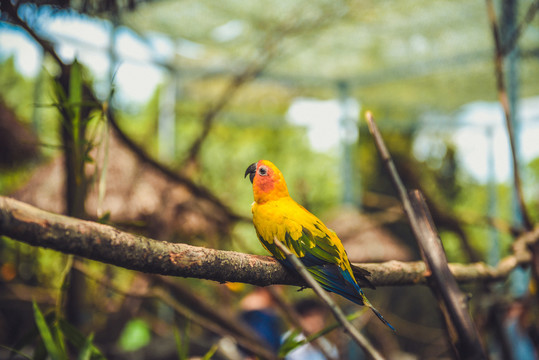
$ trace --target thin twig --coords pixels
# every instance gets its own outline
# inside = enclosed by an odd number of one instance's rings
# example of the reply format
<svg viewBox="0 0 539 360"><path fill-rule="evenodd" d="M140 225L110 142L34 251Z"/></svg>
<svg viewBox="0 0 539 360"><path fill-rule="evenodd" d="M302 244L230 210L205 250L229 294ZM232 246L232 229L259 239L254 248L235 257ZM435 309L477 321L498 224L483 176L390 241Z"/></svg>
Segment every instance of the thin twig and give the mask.
<svg viewBox="0 0 539 360"><path fill-rule="evenodd" d="M503 44L501 53L503 57L504 56L508 55L516 46L521 36L525 29L533 20L535 16L539 9L539 0L535 0L535 1L531 3L522 21L513 31L507 42Z"/></svg>
<svg viewBox="0 0 539 360"><path fill-rule="evenodd" d="M392 181L404 208L405 213L409 218L412 211L412 207L407 195L407 191L399 175L395 165L385 144L374 122L373 114L368 110L365 115L370 131L373 136L376 146L380 154L382 161L387 167L390 174L390 178Z"/></svg>
<svg viewBox="0 0 539 360"><path fill-rule="evenodd" d="M16 8L12 3L12 1L1 1L1 8L2 12L6 12L11 19L14 23L22 28L33 38L37 41L44 50L52 56L59 66L65 68L66 66L60 59L56 53L51 43L43 39L18 15L17 8L20 3L18 3Z"/></svg>
<svg viewBox="0 0 539 360"><path fill-rule="evenodd" d="M517 152L516 143L513 126L513 120L508 97L505 82L505 78L503 66L504 58L504 52L493 2L492 0L486 0L488 18L491 28L493 36L495 48L494 55L494 62L497 91L500 103L504 112L506 125L510 144L513 169L513 178L518 205L522 218L523 224L526 230L531 230L533 226L525 205L520 175Z"/></svg>
<svg viewBox="0 0 539 360"><path fill-rule="evenodd" d="M533 227L529 214L526 209L519 170L517 152L513 130L513 120L507 94L503 64L504 56L515 47L522 28L520 25L511 38L509 44L503 44L501 38L493 2L492 0L486 0L488 18L491 28L495 45L494 60L497 89L500 102L504 111L508 135L510 141L513 170L514 184L518 206L522 217L522 222L525 230L531 231ZM533 260L532 273L536 281L539 281L539 247L535 246L530 248L533 255ZM529 8L524 21L531 21L535 15L539 7L539 2L535 1Z"/></svg>
<svg viewBox="0 0 539 360"><path fill-rule="evenodd" d="M197 157L205 140L209 134L212 126L216 118L223 109L241 88L260 74L276 56L280 55L284 52L282 39L288 36L297 35L310 30L315 29L319 31L327 27L338 19L342 19L349 12L343 11L336 11L328 7L324 9L321 16L310 21L298 22L298 18L294 15L283 21L283 23L278 25L265 23L263 24L258 24L259 29L264 29L266 33L265 37L259 42L263 44L259 48L258 56L239 74L234 77L222 93L221 97L203 113L202 120L202 130L198 138L196 138L188 151L184 166L189 166L196 162ZM227 9L221 9L223 12Z"/></svg>
<svg viewBox="0 0 539 360"><path fill-rule="evenodd" d="M346 318L346 316L340 308L322 288L310 274L306 268L294 254L276 238L274 238L274 243L286 256L296 270L328 307L334 315L336 319L340 322L351 337L372 359L384 359L383 357L363 335L355 328L352 325Z"/></svg>
<svg viewBox="0 0 539 360"><path fill-rule="evenodd" d="M215 104L205 111L202 117L202 131L198 137L196 138L188 151L187 157L184 163L184 167L196 163L196 159L201 149L204 142L208 136L213 125L214 121L223 109L232 99L237 92L245 85L259 74L267 64L271 56L267 55L260 62L256 61L250 65L241 73L235 76L222 93L222 94Z"/></svg>
<svg viewBox="0 0 539 360"><path fill-rule="evenodd" d="M246 339L235 334L215 323L211 319L207 319L191 311L191 309L185 306L172 297L166 289L159 287L157 287L152 290L152 294L157 298L162 301L184 317L198 324L214 333L224 337L228 336L232 337L242 346L251 351L258 356L260 356L264 359L277 360L278 357L269 350L253 342L252 339Z"/></svg>

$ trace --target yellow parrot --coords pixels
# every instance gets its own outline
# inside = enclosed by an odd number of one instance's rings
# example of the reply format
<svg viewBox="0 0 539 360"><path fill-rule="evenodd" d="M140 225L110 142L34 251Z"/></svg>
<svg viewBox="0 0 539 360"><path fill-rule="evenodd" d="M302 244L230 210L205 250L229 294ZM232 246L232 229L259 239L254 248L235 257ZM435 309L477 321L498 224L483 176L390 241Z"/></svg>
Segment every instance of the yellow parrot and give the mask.
<svg viewBox="0 0 539 360"><path fill-rule="evenodd" d="M271 162L266 160L261 160L250 165L244 175L248 175L253 186L254 202L252 206L253 221L257 235L263 246L279 261L286 267L293 270L292 266L288 262L285 255L274 243L274 238L278 239L294 254L300 259L317 282L327 291L336 293L359 305L364 305L370 308L380 320L394 331L396 331L371 304L358 284L346 252L340 240L334 232L326 227L319 219L300 205L289 196L288 190L283 176L279 169ZM364 279L369 286L368 280Z"/></svg>

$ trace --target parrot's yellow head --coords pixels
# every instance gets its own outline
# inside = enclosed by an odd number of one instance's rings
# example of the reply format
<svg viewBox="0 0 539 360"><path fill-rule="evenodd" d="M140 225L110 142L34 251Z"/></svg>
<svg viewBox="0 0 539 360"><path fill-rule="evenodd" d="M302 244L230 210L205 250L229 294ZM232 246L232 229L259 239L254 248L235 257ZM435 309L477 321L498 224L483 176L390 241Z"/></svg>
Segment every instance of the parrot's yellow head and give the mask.
<svg viewBox="0 0 539 360"><path fill-rule="evenodd" d="M249 175L249 178L253 185L254 201L259 204L289 196L285 180L280 170L271 162L267 160L261 160L250 165L245 172L245 176Z"/></svg>

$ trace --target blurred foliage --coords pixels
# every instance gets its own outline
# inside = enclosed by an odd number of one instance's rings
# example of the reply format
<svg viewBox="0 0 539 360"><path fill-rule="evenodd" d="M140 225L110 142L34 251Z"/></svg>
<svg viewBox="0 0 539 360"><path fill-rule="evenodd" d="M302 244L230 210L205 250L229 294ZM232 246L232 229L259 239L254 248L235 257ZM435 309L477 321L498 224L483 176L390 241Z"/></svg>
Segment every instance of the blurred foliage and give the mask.
<svg viewBox="0 0 539 360"><path fill-rule="evenodd" d="M121 15L122 23L144 37L147 32L161 32L177 40L178 51L167 65L181 69L175 108L174 158L166 160L167 167L184 172L196 183L207 187L236 213L249 217L252 200L251 184L243 176L246 166L262 158L273 160L285 175L292 197L323 219L341 204L344 180L339 146L326 153L316 152L309 142L306 128L293 125L287 120L287 112L293 100L302 97L324 100L337 98L337 83L343 79L351 83L351 97L361 100L361 108L373 111L400 172L411 187L420 186L429 201L460 222L473 247L486 259L492 239L487 217L489 202L487 184L474 180L461 166L449 134L436 139L439 149L420 160L414 157L413 145L423 126L417 121L424 113L444 113L450 118L464 104L477 100L496 100L491 45L483 4L462 1L354 2L315 1L247 3L235 0L219 1L185 1L133 2ZM184 360L195 353L210 359L217 350L214 334L158 300L125 296L148 285L134 272L91 261L84 261L95 277L88 276L85 292L86 303L80 310L85 320L82 330L74 327L52 312L41 313L40 307L52 309L60 297L67 256L53 251L33 247L2 237L0 241L0 287L24 286L16 308L17 315L33 314L33 319L23 318L10 333L0 325L0 340L17 341L36 321L37 325L26 344L34 349L34 358L64 359L73 345L80 359L99 358L101 354L92 343L106 344L108 354L120 350L134 357L155 346L156 339L170 337L176 357ZM32 126L38 135L45 161L63 154L59 134L62 124L56 108L58 101L57 70L47 58L39 76L30 80L17 73L11 56L0 63L0 95L24 123ZM395 314L404 335L397 340L401 349L429 359L433 352L447 352L434 300L426 288L408 287L404 289L380 289L367 295ZM163 83L144 104L122 102L120 97L111 99L119 125L143 150L158 159L158 118L167 84ZM361 115L358 123L359 141L353 146L351 166L360 179L356 191L358 205L365 193L394 196L394 191ZM275 40L275 57L264 66L260 76L242 86L215 119L193 169L183 169L188 150L204 129L201 118L219 101L232 78L266 50L263 45ZM196 279L181 279L182 283L211 306L232 314L242 312L241 298L253 291L252 286L216 284ZM88 122L87 136L74 139L86 155L99 140L102 104L94 104L85 118L79 116L83 80L89 84L95 79L82 68L72 84L79 91L62 95L75 120ZM216 243L204 238L196 238L195 244L265 255L251 224L239 221L228 235L233 241ZM0 171L0 195L9 194L24 186L40 163ZM539 157L525 167L526 194L532 218L539 218ZM506 225L513 220L511 184L495 183L495 219ZM538 62L525 55L521 60L521 96L537 95ZM467 261L459 238L452 229L441 228L441 237L450 262ZM401 220L385 226L410 248L417 248L406 223ZM98 2L87 2L89 9L78 8L80 1L68 4L79 11L108 17L112 1L102 6ZM203 53L197 60L181 55L186 41L205 46ZM497 233L501 242L500 257L509 253L512 239L507 226ZM244 30L235 39L219 38L220 27L233 24ZM311 294L288 288L282 294L289 303ZM536 42L527 32L521 42L523 53L533 51ZM0 297L6 304L0 320L10 316L11 299ZM68 14L45 9L40 13L49 19ZM362 210L376 215L385 209L364 205ZM408 339L406 334L424 334L426 339ZM481 311L482 292L472 305ZM96 160L81 155L78 160L87 163ZM367 326L367 332L376 336L380 333ZM37 297L31 308L29 294Z"/></svg>
<svg viewBox="0 0 539 360"><path fill-rule="evenodd" d="M25 122L30 123L34 106L30 96L34 93L35 79L29 79L25 78L16 71L15 64L15 58L12 56L2 61L2 66L0 66L0 85L4 90L2 93L2 97L15 111L19 117L20 120Z"/></svg>
<svg viewBox="0 0 539 360"><path fill-rule="evenodd" d="M35 323L35 327L28 332L13 348L6 348L11 352L25 358L29 358L20 350L32 343L37 343L34 352L33 359L44 359L48 357L52 360L62 360L74 358L71 352L75 349L75 356L80 360L100 360L105 358L99 350L94 346L92 334L87 337L83 335L75 328L62 319L55 319L52 313L44 315L35 301L32 304ZM72 347L68 349L68 343Z"/></svg>
<svg viewBox="0 0 539 360"><path fill-rule="evenodd" d="M125 326L124 330L123 330L119 340L119 344L122 349L126 351L134 351L139 349L145 346L150 342L151 338L150 330L148 325L143 319L135 318L129 321Z"/></svg>

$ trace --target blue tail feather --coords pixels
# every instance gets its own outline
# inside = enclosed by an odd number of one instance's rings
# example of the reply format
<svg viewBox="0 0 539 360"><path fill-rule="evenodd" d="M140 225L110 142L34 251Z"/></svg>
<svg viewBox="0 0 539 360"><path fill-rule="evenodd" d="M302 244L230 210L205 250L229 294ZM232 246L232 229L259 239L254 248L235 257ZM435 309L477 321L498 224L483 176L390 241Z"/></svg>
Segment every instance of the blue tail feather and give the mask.
<svg viewBox="0 0 539 360"><path fill-rule="evenodd" d="M363 305L369 307L380 320L391 329L396 332L396 330L367 299L363 291L357 283L352 277L350 273L341 269L337 265L327 263L323 264L317 263L311 259L306 257L301 259L311 274L320 285L327 291L335 293L359 305ZM291 264L288 263L288 259L282 262L288 269L292 268Z"/></svg>

